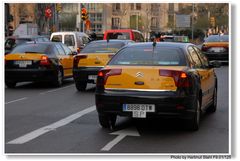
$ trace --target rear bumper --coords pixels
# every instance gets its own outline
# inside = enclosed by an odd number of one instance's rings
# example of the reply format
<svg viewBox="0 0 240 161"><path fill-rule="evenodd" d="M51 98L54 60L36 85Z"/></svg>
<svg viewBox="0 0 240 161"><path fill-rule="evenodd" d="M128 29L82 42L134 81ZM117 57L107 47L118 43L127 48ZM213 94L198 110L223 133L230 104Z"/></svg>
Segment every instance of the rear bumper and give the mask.
<svg viewBox="0 0 240 161"><path fill-rule="evenodd" d="M210 61L213 60L217 60L221 62L228 62L229 60L229 53L227 52L222 52L216 53L210 52L212 53L208 52L203 52L208 58Z"/></svg>
<svg viewBox="0 0 240 161"><path fill-rule="evenodd" d="M56 75L57 75L57 71L53 69L5 69L5 81L23 82L26 81L52 81L54 80Z"/></svg>
<svg viewBox="0 0 240 161"><path fill-rule="evenodd" d="M90 75L97 75L99 70L103 67L82 67L80 68L73 68L73 77L75 81L81 81L89 83L95 83L95 81L93 80L89 80L88 77Z"/></svg>
<svg viewBox="0 0 240 161"><path fill-rule="evenodd" d="M127 116L132 117L132 112L127 112L123 111L123 104L154 104L155 106L155 112L150 112L146 114L146 117L149 118L155 117L170 118L191 119L194 115L195 112L194 105L196 98L196 96L179 96L175 93L177 92L172 92L167 92L114 92L110 92L100 93L96 92L95 97L97 112L101 115L114 114L122 116ZM183 108L179 108L179 106L185 107Z"/></svg>

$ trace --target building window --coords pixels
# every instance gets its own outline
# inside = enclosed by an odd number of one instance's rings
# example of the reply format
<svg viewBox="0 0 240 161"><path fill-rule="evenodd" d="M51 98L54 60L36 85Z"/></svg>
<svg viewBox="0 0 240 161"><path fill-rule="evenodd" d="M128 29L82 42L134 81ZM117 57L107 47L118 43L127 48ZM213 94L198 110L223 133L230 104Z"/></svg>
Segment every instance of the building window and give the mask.
<svg viewBox="0 0 240 161"><path fill-rule="evenodd" d="M151 20L151 26L153 27L157 27L157 18L156 17L152 17Z"/></svg>
<svg viewBox="0 0 240 161"><path fill-rule="evenodd" d="M134 4L132 2L131 6L131 10L134 10Z"/></svg>
<svg viewBox="0 0 240 161"><path fill-rule="evenodd" d="M112 18L112 29L116 29L120 28L120 18Z"/></svg>
<svg viewBox="0 0 240 161"><path fill-rule="evenodd" d="M171 3L169 5L169 11L174 12L174 5L175 4Z"/></svg>
<svg viewBox="0 0 240 161"><path fill-rule="evenodd" d="M117 11L121 10L121 6L120 3L114 3L113 6L113 11Z"/></svg>
<svg viewBox="0 0 240 161"><path fill-rule="evenodd" d="M137 3L136 6L136 10L141 10L141 3Z"/></svg>

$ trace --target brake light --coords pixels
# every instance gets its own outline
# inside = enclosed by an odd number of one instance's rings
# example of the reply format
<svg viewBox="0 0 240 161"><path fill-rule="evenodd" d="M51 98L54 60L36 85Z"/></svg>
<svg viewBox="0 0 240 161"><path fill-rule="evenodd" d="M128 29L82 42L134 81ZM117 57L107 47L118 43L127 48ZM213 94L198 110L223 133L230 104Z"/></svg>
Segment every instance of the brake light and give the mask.
<svg viewBox="0 0 240 161"><path fill-rule="evenodd" d="M204 44L203 43L202 50L203 51L207 51L209 48L209 46L207 46Z"/></svg>
<svg viewBox="0 0 240 161"><path fill-rule="evenodd" d="M122 71L122 69L103 69L98 72L97 86L103 86L105 85L108 78L108 77L117 75L121 75Z"/></svg>
<svg viewBox="0 0 240 161"><path fill-rule="evenodd" d="M78 62L79 64L80 59L86 59L87 57L87 55L79 55L81 54L74 56L73 65L73 67L78 67Z"/></svg>
<svg viewBox="0 0 240 161"><path fill-rule="evenodd" d="M186 72L181 71L167 70L160 70L159 73L160 76L171 77L173 78L175 83L176 87L190 87L191 85L190 80L189 82L189 78Z"/></svg>
<svg viewBox="0 0 240 161"><path fill-rule="evenodd" d="M108 56L110 60L114 55L115 54L110 54Z"/></svg>
<svg viewBox="0 0 240 161"><path fill-rule="evenodd" d="M42 57L41 55L40 65L45 65L43 66L50 65L50 61L48 57L48 56L43 55Z"/></svg>

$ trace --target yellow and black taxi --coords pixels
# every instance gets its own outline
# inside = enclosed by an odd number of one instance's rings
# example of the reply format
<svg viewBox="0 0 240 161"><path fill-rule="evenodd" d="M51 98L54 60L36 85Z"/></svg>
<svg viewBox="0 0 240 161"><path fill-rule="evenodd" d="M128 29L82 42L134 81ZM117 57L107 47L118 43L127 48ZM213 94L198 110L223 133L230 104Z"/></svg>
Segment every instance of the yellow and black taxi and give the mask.
<svg viewBox="0 0 240 161"><path fill-rule="evenodd" d="M33 41L35 42L26 43L18 46L13 49L11 53L5 56L5 82L6 86L10 88L14 88L18 82L37 81L35 82L50 81L56 86L61 86L64 78L72 77L73 56L75 53L70 50L67 46L61 43L57 42L39 42Z"/></svg>
<svg viewBox="0 0 240 161"><path fill-rule="evenodd" d="M206 38L203 44L201 49L203 53L207 56L209 60L217 60L221 62L226 63L229 61L229 35L210 35L210 36Z"/></svg>
<svg viewBox="0 0 240 161"><path fill-rule="evenodd" d="M117 115L124 116L129 116L135 118L164 117L185 119L187 128L196 131L199 127L200 113L207 110L213 112L216 110L217 102L217 78L214 71L214 67L219 67L220 63L217 61L209 62L207 59L195 45L188 43L155 42L153 43L142 43L130 44L124 47L116 53L106 66L98 72L95 97L96 105L101 126L108 128L115 125Z"/></svg>
<svg viewBox="0 0 240 161"><path fill-rule="evenodd" d="M87 83L96 83L97 75L98 71L105 66L112 56L121 48L127 44L134 41L128 40L100 40L96 41L93 41L86 46L78 55L74 56L73 71L73 76L77 90L82 91L86 90Z"/></svg>

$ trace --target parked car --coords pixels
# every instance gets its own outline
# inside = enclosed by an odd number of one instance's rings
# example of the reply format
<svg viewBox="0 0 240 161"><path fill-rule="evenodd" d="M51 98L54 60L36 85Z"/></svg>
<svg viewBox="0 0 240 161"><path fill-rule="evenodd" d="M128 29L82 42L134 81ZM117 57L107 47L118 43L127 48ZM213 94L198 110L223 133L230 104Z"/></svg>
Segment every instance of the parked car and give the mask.
<svg viewBox="0 0 240 161"><path fill-rule="evenodd" d="M217 107L217 78L213 67L219 67L220 64L215 61L210 63L207 59L195 45L188 43L175 43L164 42L154 43L140 43L128 44L117 52L104 68L101 69L98 73L95 96L95 99L100 125L105 128L114 127L117 115L123 116L127 116L135 118L150 118L155 117L178 118L185 120L186 126L192 130L197 130L199 126L201 112L208 110L210 112L215 112Z"/></svg>
<svg viewBox="0 0 240 161"><path fill-rule="evenodd" d="M73 76L77 90L82 91L86 90L87 83L96 83L97 75L98 71L107 64L107 63L114 54L121 48L125 45L134 41L128 40L108 40L110 41L104 40L99 40L97 41L93 41L86 46L81 52L81 53L77 55L74 57Z"/></svg>
<svg viewBox="0 0 240 161"><path fill-rule="evenodd" d="M118 29L114 30L106 30L104 33L104 38L103 38L104 40L111 39L128 40L132 40L136 42L144 42L144 38L142 33L141 32L137 30L127 29Z"/></svg>
<svg viewBox="0 0 240 161"><path fill-rule="evenodd" d="M64 78L72 77L73 57L75 53L70 50L67 46L59 42L35 42L33 43L26 43L15 47L11 53L5 56L5 83L8 88L14 88L18 82L24 82L31 81L38 82L47 81L51 82L56 86L61 86Z"/></svg>
<svg viewBox="0 0 240 161"><path fill-rule="evenodd" d="M5 43L5 55L11 52L12 49L17 46L24 43L31 41L42 42L46 42L51 41L45 36L36 35L38 36L29 35L25 35L27 36L11 36L6 38Z"/></svg>
<svg viewBox="0 0 240 161"><path fill-rule="evenodd" d="M81 50L86 46L84 45L88 44L91 40L88 35L82 32L53 32L51 35L50 40L56 42L61 42L69 47L72 51L76 51L76 52L80 53L80 49Z"/></svg>
<svg viewBox="0 0 240 161"><path fill-rule="evenodd" d="M227 63L229 60L229 35L211 35L205 39L203 44L201 48L202 52L207 56L209 60L217 60L222 62L223 63Z"/></svg>

